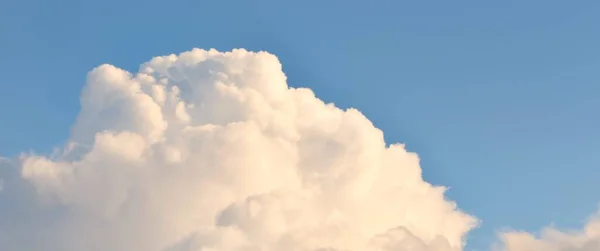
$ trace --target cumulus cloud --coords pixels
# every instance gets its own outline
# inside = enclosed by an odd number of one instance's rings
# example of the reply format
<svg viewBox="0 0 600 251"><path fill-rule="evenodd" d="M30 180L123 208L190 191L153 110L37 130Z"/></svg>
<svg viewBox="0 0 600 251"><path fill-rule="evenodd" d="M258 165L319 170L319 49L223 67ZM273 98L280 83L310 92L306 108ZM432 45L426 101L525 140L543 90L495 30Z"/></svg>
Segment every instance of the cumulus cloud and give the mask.
<svg viewBox="0 0 600 251"><path fill-rule="evenodd" d="M540 250L547 251L596 251L600 250L600 211L590 218L582 230L578 231L562 231L552 227L548 227L544 229L538 237L530 233L516 231L512 232L508 232L501 234L501 239L502 243L495 250L510 251L536 251Z"/></svg>
<svg viewBox="0 0 600 251"><path fill-rule="evenodd" d="M250 52L242 49L229 52L195 49L181 54L156 57L142 65L137 73L131 73L111 65L101 65L90 72L80 98L81 110L71 130L70 138L59 153L49 156L25 154L13 159L0 158L0 250L95 251L283 251L463 251L466 234L477 225L478 219L459 210L455 203L444 198L445 188L431 185L422 179L418 156L405 150L402 144L387 145L380 130L356 109L342 110L317 98L310 89L288 87L281 65L275 56L265 52ZM502 234L503 251L584 251L599 250L600 222L595 217L581 233L564 233L554 229L547 230L538 238L526 233L513 232Z"/></svg>
<svg viewBox="0 0 600 251"><path fill-rule="evenodd" d="M0 197L0 250L92 251L97 250L129 251L134 250L157 251L260 250L264 251L375 250L462 251L465 235L478 223L475 218L460 211L455 204L444 197L445 188L433 186L422 179L418 156L405 150L402 144L386 145L382 133L356 109L342 110L317 98L310 89L288 87L281 65L275 56L265 52L251 52L241 49L228 52L196 49L181 54L156 57L142 65L136 74L110 65L101 65L90 72L80 98L81 110L72 128L70 137L60 154L53 156L25 154L2 165L3 190Z"/></svg>

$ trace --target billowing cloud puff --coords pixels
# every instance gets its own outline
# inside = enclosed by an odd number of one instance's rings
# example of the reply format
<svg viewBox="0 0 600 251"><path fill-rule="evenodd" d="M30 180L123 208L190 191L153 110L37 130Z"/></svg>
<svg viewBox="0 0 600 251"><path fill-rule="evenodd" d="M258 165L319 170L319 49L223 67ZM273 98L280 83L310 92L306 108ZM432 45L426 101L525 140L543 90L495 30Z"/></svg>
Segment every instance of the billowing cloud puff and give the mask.
<svg viewBox="0 0 600 251"><path fill-rule="evenodd" d="M445 188L433 186L422 179L418 156L406 151L402 144L385 145L382 132L356 109L342 110L317 98L310 89L288 87L278 59L269 53L240 50L223 52L196 49L181 54L157 57L141 66L139 72L134 74L110 65L103 65L91 71L81 97L81 109L64 149L51 157L25 153L17 159L0 159L0 250L95 251L361 251L462 251L467 233L478 224L475 218L460 211L455 204L444 197ZM600 216L591 219L583 231L568 233L549 228L539 238L527 233L513 232L501 234L501 251L600 251Z"/></svg>
<svg viewBox="0 0 600 251"><path fill-rule="evenodd" d="M418 155L406 151L402 144L386 145L381 131L356 109L342 110L317 98L310 89L288 87L281 65L276 57L268 53L239 50L228 52L195 49L181 54L157 57L142 65L138 73L131 73L110 65L102 65L91 71L81 97L81 109L64 150L54 156L25 155L4 164L11 167L2 169L3 190L0 195L0 250L95 251L210 251L259 251L375 250L448 251L462 250L465 235L478 223L475 218L458 210L455 204L444 197L445 188L433 186L422 179Z"/></svg>
<svg viewBox="0 0 600 251"><path fill-rule="evenodd" d="M545 228L541 234L537 237L529 233L523 232L509 232L501 235L502 244L496 250L509 251L592 251L596 251L600 250L600 211L590 218L584 227L582 231L575 231L565 232L552 227Z"/></svg>

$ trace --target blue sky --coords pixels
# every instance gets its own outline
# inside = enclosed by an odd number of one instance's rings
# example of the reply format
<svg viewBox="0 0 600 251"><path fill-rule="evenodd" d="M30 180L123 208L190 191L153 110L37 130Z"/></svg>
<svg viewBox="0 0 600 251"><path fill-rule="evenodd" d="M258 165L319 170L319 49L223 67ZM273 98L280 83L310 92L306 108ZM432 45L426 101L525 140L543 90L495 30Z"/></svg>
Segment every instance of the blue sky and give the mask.
<svg viewBox="0 0 600 251"><path fill-rule="evenodd" d="M551 222L562 227L577 227L598 207L600 184L600 156L597 152L600 139L600 28L600 2L588 0L576 1L440 1L435 3L411 1L156 1L58 1L25 0L0 2L0 117L0 155L13 156L23 151L49 152L65 140L79 108L78 97L88 71L105 62L130 70L154 56L181 52L195 47L225 50L238 47L272 52L280 58L291 86L311 87L320 98L343 107L356 107L384 131L387 143L402 142L421 156L425 180L451 187L449 195L461 208L483 220L483 226L471 234L469 249L484 250L494 239L495 230L512 228L535 231Z"/></svg>

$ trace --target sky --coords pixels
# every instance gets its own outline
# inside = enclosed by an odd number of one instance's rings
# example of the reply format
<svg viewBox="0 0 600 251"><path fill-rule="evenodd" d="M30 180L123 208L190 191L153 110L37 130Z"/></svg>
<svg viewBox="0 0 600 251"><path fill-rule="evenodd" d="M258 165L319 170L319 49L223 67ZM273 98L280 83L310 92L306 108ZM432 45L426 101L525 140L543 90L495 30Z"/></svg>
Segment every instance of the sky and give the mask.
<svg viewBox="0 0 600 251"><path fill-rule="evenodd" d="M80 98L88 73L102 64L109 64L136 73L141 64L161 55L177 54L197 48L225 51L238 48L254 51L268 51L280 60L289 86L311 88L318 98L342 108L356 108L383 132L386 144L405 143L407 150L418 153L425 182L450 187L446 194L461 210L480 219L480 226L469 233L466 250L486 250L496 240L498 231L513 229L536 233L546 226L554 225L561 229L580 229L600 204L600 157L597 153L600 129L600 46L600 3L596 1L508 1L494 2L470 1L429 3L412 1L169 1L42 1L25 0L0 2L0 117L0 156L13 158L24 152L48 155L72 138L71 130L79 125L76 119L82 108Z"/></svg>

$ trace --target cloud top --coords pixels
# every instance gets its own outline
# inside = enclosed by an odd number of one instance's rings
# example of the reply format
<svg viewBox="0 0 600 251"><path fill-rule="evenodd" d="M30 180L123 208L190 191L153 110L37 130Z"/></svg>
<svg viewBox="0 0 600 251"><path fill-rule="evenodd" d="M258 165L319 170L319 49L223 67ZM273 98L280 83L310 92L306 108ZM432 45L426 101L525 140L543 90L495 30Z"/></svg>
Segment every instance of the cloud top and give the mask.
<svg viewBox="0 0 600 251"><path fill-rule="evenodd" d="M356 109L342 110L317 98L311 90L304 88L290 88L277 57L265 52L251 52L241 49L226 52L195 49L180 54L156 57L142 65L137 73L131 73L111 65L102 65L91 71L81 97L81 109L64 150L56 156L23 155L20 159L2 164L3 189L0 194L0 250L27 250L72 251L86 250L209 251L259 250L264 251L371 250L462 251L465 236L478 223L475 218L460 211L455 203L444 198L445 188L433 186L422 179L418 156L405 150L402 144L386 145L381 131Z"/></svg>
<svg viewBox="0 0 600 251"><path fill-rule="evenodd" d="M535 251L539 250L550 251L595 251L600 250L600 211L589 218L582 230L578 231L562 231L552 227L547 227L543 229L540 235L536 236L530 233L519 231L507 232L501 234L501 247L497 247L497 250L508 251Z"/></svg>
<svg viewBox="0 0 600 251"><path fill-rule="evenodd" d="M81 109L67 142L59 153L49 156L25 154L16 159L0 158L0 250L95 251L355 251L462 251L467 233L477 225L478 219L459 210L455 203L444 198L445 188L431 185L422 179L418 155L409 152L400 144L387 145L380 130L356 109L342 110L317 98L309 88L289 88L281 65L275 56L265 52L251 52L241 49L226 52L195 49L180 54L156 57L142 65L136 74L110 65L101 65L90 72L81 95ZM594 214L581 231L561 231L549 226L539 235L516 231L500 233L500 244L491 250L508 251L600 251L600 214Z"/></svg>

